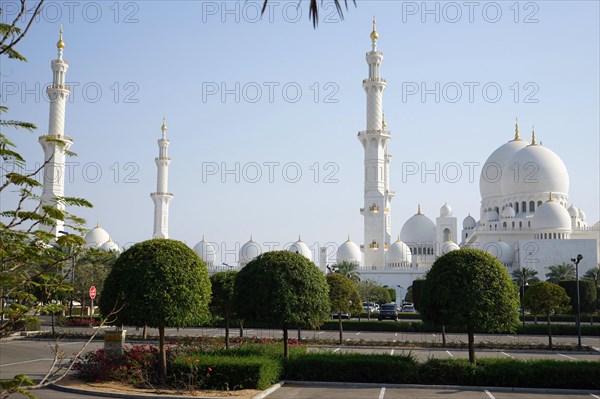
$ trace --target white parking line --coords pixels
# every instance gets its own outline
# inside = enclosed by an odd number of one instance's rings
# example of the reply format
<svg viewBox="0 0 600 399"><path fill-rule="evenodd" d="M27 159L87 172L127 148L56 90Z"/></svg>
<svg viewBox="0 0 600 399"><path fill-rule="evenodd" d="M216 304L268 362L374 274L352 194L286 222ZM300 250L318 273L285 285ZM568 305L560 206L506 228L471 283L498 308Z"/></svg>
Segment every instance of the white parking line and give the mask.
<svg viewBox="0 0 600 399"><path fill-rule="evenodd" d="M435 338L437 336L434 334L431 335Z"/></svg>
<svg viewBox="0 0 600 399"><path fill-rule="evenodd" d="M398 333L395 333L395 337L399 336L398 335ZM599 351L600 351L600 350L599 349Z"/></svg>
<svg viewBox="0 0 600 399"><path fill-rule="evenodd" d="M325 332L323 331L321 331L317 334L319 335Z"/></svg>
<svg viewBox="0 0 600 399"><path fill-rule="evenodd" d="M591 396L597 399L600 399L600 396L594 395L595 394L590 394Z"/></svg>
<svg viewBox="0 0 600 399"><path fill-rule="evenodd" d="M355 334L355 335L359 335L361 332L360 331Z"/></svg>
<svg viewBox="0 0 600 399"><path fill-rule="evenodd" d="M339 351L341 349L339 347L335 349L334 352L334 353Z"/></svg>
<svg viewBox="0 0 600 399"><path fill-rule="evenodd" d="M396 350L392 349L391 348L390 355L394 355L394 351Z"/></svg>
<svg viewBox="0 0 600 399"><path fill-rule="evenodd" d="M569 356L558 353L556 353L560 356L567 358L571 360L576 360L578 359Z"/></svg>
<svg viewBox="0 0 600 399"><path fill-rule="evenodd" d="M496 399L488 390L484 390L484 391L490 399Z"/></svg>
<svg viewBox="0 0 600 399"><path fill-rule="evenodd" d="M450 351L446 350L446 352L450 357L454 357L452 353Z"/></svg>
<svg viewBox="0 0 600 399"><path fill-rule="evenodd" d="M600 352L600 348L594 347L592 347L592 349L598 352Z"/></svg>
<svg viewBox="0 0 600 399"><path fill-rule="evenodd" d="M517 339L517 337L513 335L507 335L507 337L515 339Z"/></svg>
<svg viewBox="0 0 600 399"><path fill-rule="evenodd" d="M508 357L513 358L514 358L513 356L507 353L501 351L500 353Z"/></svg>
<svg viewBox="0 0 600 399"><path fill-rule="evenodd" d="M4 367L16 365L29 363L41 361L51 361L55 359L51 358L40 358L42 359L37 359L19 362L4 364L0 365L0 367Z"/></svg>
<svg viewBox="0 0 600 399"><path fill-rule="evenodd" d="M382 387L380 392L379 397L378 399L384 399L386 388L384 387Z"/></svg>
<svg viewBox="0 0 600 399"><path fill-rule="evenodd" d="M350 341L352 339L348 338L347 337L346 341Z"/></svg>

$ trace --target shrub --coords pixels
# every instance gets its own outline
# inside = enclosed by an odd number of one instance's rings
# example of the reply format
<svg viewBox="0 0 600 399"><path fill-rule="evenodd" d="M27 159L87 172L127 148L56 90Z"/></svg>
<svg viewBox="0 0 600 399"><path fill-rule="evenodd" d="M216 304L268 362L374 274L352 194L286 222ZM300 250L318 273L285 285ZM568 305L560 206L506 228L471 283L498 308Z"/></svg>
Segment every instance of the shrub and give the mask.
<svg viewBox="0 0 600 399"><path fill-rule="evenodd" d="M417 382L424 384L449 385L475 385L477 366L464 359L430 359L419 366Z"/></svg>
<svg viewBox="0 0 600 399"><path fill-rule="evenodd" d="M66 318L62 320L60 320L60 324L61 324L65 326L71 326L73 327L78 326L99 326L100 322L99 318L93 317L95 318L83 317L73 317L69 318Z"/></svg>
<svg viewBox="0 0 600 399"><path fill-rule="evenodd" d="M403 355L395 356L375 354L363 354L312 353L294 357L286 362L286 379L294 380L319 381L360 382L395 383L409 383L415 381L416 361L412 355Z"/></svg>
<svg viewBox="0 0 600 399"><path fill-rule="evenodd" d="M581 312L590 312L594 310L596 305L596 287L594 281L588 280L579 280L580 296L580 308ZM576 280L565 280L558 283L560 286L564 288L570 298L571 309L572 313L576 313L577 309L576 284Z"/></svg>
<svg viewBox="0 0 600 399"><path fill-rule="evenodd" d="M280 361L264 356L226 356L215 354L198 354L187 356L181 356L175 359L171 366L172 382L180 388L193 389L210 389L223 390L256 389L263 390L279 381L282 371L282 366Z"/></svg>
<svg viewBox="0 0 600 399"><path fill-rule="evenodd" d="M85 381L102 382L112 380L120 381L134 385L147 382L156 382L158 379L159 364L158 359L158 348L151 345L134 345L124 347L123 355L109 355L102 349L92 352L87 353L75 363L74 370L77 371L79 378Z"/></svg>

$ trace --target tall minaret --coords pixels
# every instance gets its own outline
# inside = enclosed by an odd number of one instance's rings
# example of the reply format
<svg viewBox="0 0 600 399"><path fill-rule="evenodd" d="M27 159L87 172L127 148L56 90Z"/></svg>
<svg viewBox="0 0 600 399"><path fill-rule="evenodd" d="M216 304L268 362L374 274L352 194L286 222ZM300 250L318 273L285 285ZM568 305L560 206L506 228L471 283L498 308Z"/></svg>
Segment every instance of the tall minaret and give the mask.
<svg viewBox="0 0 600 399"><path fill-rule="evenodd" d="M168 190L168 167L171 161L167 152L170 141L166 137L167 126L165 118L163 118L163 123L161 128L162 132L162 137L158 140L159 154L155 159L158 171L157 176L157 192L151 193L151 197L155 205L154 214L154 229L153 238L169 238L168 228L169 205L173 195Z"/></svg>
<svg viewBox="0 0 600 399"><path fill-rule="evenodd" d="M55 207L61 211L65 209L64 205L56 199L64 196L65 164L65 153L73 143L72 139L64 135L65 115L65 106L70 93L69 87L65 85L65 78L68 67L68 63L62 57L65 44L62 38L63 31L61 25L59 42L57 42L58 58L51 61L51 67L53 74L53 83L46 88L50 103L49 126L47 135L39 136L39 142L44 150L43 187L41 199L43 204ZM64 221L56 219L53 225L41 225L40 230L52 233L57 237L64 228Z"/></svg>
<svg viewBox="0 0 600 399"><path fill-rule="evenodd" d="M387 147L390 136L384 119L382 103L383 92L388 82L380 77L380 67L383 57L383 53L377 50L377 41L379 36L376 30L376 22L374 18L373 23L373 30L370 36L372 43L372 50L365 55L369 68L369 78L362 81L367 97L367 125L366 130L358 133L358 138L365 150L364 201L364 208L360 210L364 217L364 269L382 269L385 264L385 250L389 246L391 238L391 225L390 204L394 193L389 190L389 166L391 158L387 151Z"/></svg>

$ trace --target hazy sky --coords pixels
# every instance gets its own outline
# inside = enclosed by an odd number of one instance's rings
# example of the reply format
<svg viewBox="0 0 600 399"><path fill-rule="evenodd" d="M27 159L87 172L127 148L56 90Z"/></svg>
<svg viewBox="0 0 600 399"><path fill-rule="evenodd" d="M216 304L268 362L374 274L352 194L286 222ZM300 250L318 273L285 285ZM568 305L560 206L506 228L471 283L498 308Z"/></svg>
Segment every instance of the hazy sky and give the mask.
<svg viewBox="0 0 600 399"><path fill-rule="evenodd" d="M289 243L300 235L311 246L343 242L348 234L357 242L362 242L363 150L355 135L365 128L366 99L361 83L368 73L364 53L370 49L371 17L377 15L380 50L384 52L382 75L389 82L384 95L385 116L392 135L389 151L392 155L391 185L397 194L392 204L392 227L394 237L419 205L434 220L446 200L452 207L460 225L468 212L479 217L479 172L489 153L513 137L515 117L519 117L522 136L528 137L534 124L538 140L561 156L570 174L570 201L586 211L590 225L599 220L599 90L599 3L595 1L483 2L414 2L357 0L341 22L331 2L324 1L319 27L315 30L308 19L308 1L272 1L264 17L257 17L262 1L82 1L50 2L18 48L28 59L27 64L1 59L2 104L10 107L9 118L36 122L39 130L35 134L9 132L31 164L43 159L37 136L47 131L49 105L43 88L51 81L50 60L55 58L60 23L64 25L65 58L70 63L67 80L73 89L66 116L66 134L72 137L78 157L70 159L66 195L83 197L94 203L94 209L75 211L94 225L98 219L120 245L151 238L154 206L148 194L156 189L155 157L163 114L167 116L171 161L169 190L174 194L170 215L170 236L194 245L204 234L207 240L226 244L224 262L234 262L233 252L251 236L258 242ZM3 23L14 18L17 1L3 0ZM10 196L4 193L0 204L4 210L12 205Z"/></svg>

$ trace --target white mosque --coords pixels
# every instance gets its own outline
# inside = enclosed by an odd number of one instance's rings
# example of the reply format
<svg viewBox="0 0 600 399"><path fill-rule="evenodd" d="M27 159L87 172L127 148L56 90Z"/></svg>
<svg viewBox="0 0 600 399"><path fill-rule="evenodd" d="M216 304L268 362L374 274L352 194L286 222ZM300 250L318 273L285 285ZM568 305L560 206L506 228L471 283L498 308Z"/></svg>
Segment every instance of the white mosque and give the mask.
<svg viewBox="0 0 600 399"><path fill-rule="evenodd" d="M377 49L378 35L374 21L371 37L372 46L366 57L369 73L362 85L367 95L366 129L356 135L364 150L364 207L359 209L364 221L364 244L359 246L349 238L337 248L336 261L356 263L363 279L371 279L383 285L399 288L400 293L427 272L437 257L460 248L480 248L497 257L510 271L524 267L534 268L542 278L550 265L568 262L574 255L582 254L585 261L580 266L580 273L597 266L600 256L600 221L589 226L584 211L568 203L569 175L560 157L550 149L537 143L534 131L530 142L521 139L517 123L513 138L493 151L483 166L479 182L481 198L479 221L470 215L464 217L460 234L450 204L443 204L434 222L417 205L417 212L404 223L396 240L392 243L391 202L395 192L390 189L390 156L387 145L392 135L387 129L383 111L383 92L388 84L379 73L384 54ZM64 84L68 63L62 59L64 45L61 28L57 59L52 61L53 83L47 89L50 100L49 134L40 138L46 159L54 158L44 169L43 200L64 195L64 154L73 141L64 135L65 106L70 90ZM163 119L162 137L158 140L159 154L155 159L157 166L157 190L150 195L155 204L153 237L168 238L169 204L174 195L168 192L168 168L171 160L168 155L167 125ZM210 272L242 268L264 251L252 238L241 246L236 266L218 262L216 246L203 238L192 248L204 260ZM110 235L98 224L85 235L86 246L108 251L119 250L119 246L110 239ZM326 274L328 253L326 248L319 248L318 259L313 259L312 251L300 237L286 249L301 254L316 263ZM52 231L58 235L63 225L58 220ZM56 146L56 138L64 141L67 145Z"/></svg>

